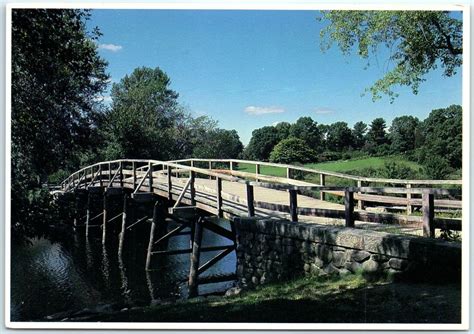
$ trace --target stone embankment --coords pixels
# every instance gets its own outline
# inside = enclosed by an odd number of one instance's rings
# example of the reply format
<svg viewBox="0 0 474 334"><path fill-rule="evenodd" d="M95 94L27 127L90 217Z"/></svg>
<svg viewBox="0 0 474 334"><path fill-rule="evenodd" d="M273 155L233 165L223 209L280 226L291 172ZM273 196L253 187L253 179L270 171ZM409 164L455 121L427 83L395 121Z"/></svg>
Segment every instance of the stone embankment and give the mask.
<svg viewBox="0 0 474 334"><path fill-rule="evenodd" d="M335 274L361 273L369 278L388 277L394 279L406 279L422 281L440 280L445 281L460 281L461 265L461 244L426 238L392 234L367 230L291 222L285 220L244 218L235 218L237 234L237 272L240 284L245 287L250 287L265 283L290 279L304 274L317 276Z"/></svg>

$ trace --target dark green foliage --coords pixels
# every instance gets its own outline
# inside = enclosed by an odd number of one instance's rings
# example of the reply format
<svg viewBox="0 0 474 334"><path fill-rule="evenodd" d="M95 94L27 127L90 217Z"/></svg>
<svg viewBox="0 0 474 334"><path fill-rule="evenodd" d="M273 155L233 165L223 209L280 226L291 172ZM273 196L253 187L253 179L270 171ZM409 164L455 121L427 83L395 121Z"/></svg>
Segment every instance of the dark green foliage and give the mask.
<svg viewBox="0 0 474 334"><path fill-rule="evenodd" d="M359 55L369 61L371 55L375 56L380 55L379 46L387 49L389 53L388 59L384 63L393 64L381 79L377 80L372 87L368 88L374 100L380 98L381 94L388 95L392 102L397 95L392 88L398 85L411 87L414 94L418 92L419 85L424 81L427 73L441 65L444 76L453 76L462 63L462 21L452 17L451 13L443 11L360 11L334 10L322 12L322 19L329 21L329 25L320 32L322 40L321 44L323 49L328 49L335 42L344 54L348 55L356 49Z"/></svg>
<svg viewBox="0 0 474 334"><path fill-rule="evenodd" d="M266 126L253 131L251 139L249 143L245 149L244 154L245 158L255 160L268 161L270 154L274 147L281 139L281 133L276 127L272 126Z"/></svg>
<svg viewBox="0 0 474 334"><path fill-rule="evenodd" d="M12 214L11 219L13 235L28 234L47 220L49 207L49 197L46 190L40 189L41 183L47 181L47 176L61 168L72 170L78 166L79 154L88 150L94 153L94 147L99 144L94 125L99 116L100 109L96 99L105 88L108 77L105 72L106 62L98 56L97 47L94 41L99 35L97 28L91 33L87 32L85 22L89 16L88 11L68 9L12 9L12 16L12 138L12 150L11 154L12 174L11 178Z"/></svg>
<svg viewBox="0 0 474 334"><path fill-rule="evenodd" d="M280 140L282 140L288 138L290 135L291 124L287 122L279 122L279 123L275 125L275 127L277 130L279 134Z"/></svg>
<svg viewBox="0 0 474 334"><path fill-rule="evenodd" d="M368 128L367 129L367 124L361 121L355 123L352 131L353 141L353 145L355 149L361 149L365 144L366 140L365 136Z"/></svg>
<svg viewBox="0 0 474 334"><path fill-rule="evenodd" d="M446 108L433 110L428 117L424 121L422 125L422 129L424 137L424 143L422 148L425 152L426 157L438 156L446 160L451 167L456 168L460 168L462 164L462 107L458 105L453 105ZM422 162L427 160L422 158Z"/></svg>
<svg viewBox="0 0 474 334"><path fill-rule="evenodd" d="M174 149L173 130L178 120L182 115L177 107L177 101L178 94L169 88L170 78L159 68L150 68L142 67L134 70L131 76L127 75L118 83L113 85L111 94L112 100L112 105L105 118L103 133L107 143L104 154L106 159L129 158L168 159L176 157Z"/></svg>
<svg viewBox="0 0 474 334"><path fill-rule="evenodd" d="M401 116L395 118L392 122L390 129L390 133L389 137L391 142L391 149L393 153L405 153L412 150L416 148L417 142L418 126L420 122L419 122L418 118L411 116Z"/></svg>
<svg viewBox="0 0 474 334"><path fill-rule="evenodd" d="M389 147L381 145L388 145L388 139L386 131L385 132L386 126L386 121L382 118L377 118L372 121L366 139L366 145L363 149L372 154L384 154L388 153Z"/></svg>
<svg viewBox="0 0 474 334"><path fill-rule="evenodd" d="M335 151L339 151L346 150L354 146L354 140L353 135L351 130L348 126L346 122L337 122L330 125L329 126L327 131L326 144L328 148Z"/></svg>
<svg viewBox="0 0 474 334"><path fill-rule="evenodd" d="M295 162L306 163L314 160L315 151L308 146L302 139L290 137L279 142L274 148L270 155L270 161L279 163L283 163L287 164Z"/></svg>
<svg viewBox="0 0 474 334"><path fill-rule="evenodd" d="M428 178L433 179L445 179L451 170L448 161L444 158L440 156L436 155L431 155L426 157L423 163L425 173Z"/></svg>
<svg viewBox="0 0 474 334"><path fill-rule="evenodd" d="M192 156L195 158L218 159L237 159L242 152L243 146L236 130L214 129L205 133L205 139L199 143L194 147Z"/></svg>
<svg viewBox="0 0 474 334"><path fill-rule="evenodd" d="M317 122L314 122L311 117L301 117L293 124L292 124L289 132L291 137L302 139L306 144L314 150L318 152L322 151L323 147L322 145L323 139L319 128Z"/></svg>

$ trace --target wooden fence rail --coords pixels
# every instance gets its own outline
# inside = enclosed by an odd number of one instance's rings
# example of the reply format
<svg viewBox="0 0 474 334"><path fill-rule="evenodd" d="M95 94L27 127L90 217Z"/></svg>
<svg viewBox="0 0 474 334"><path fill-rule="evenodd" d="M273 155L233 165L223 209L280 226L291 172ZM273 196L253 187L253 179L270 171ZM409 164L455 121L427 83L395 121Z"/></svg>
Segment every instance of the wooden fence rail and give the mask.
<svg viewBox="0 0 474 334"><path fill-rule="evenodd" d="M361 211L360 201L369 198L363 196L391 195L403 195L407 197L392 197L410 206L421 205L422 211L423 235L433 237L436 228L448 228L461 231L461 220L440 219L434 217L434 208L441 200L435 200L435 196L446 196L453 198L461 195L461 189L423 188L416 188L412 185L423 184L439 184L460 185L459 180L401 180L349 177L357 181L357 187L328 186L324 184L326 175L335 176L344 174L309 170L303 167L256 162L255 181L241 178L216 168L217 163L229 163L229 171L234 171L238 163L250 163L244 160L189 159L184 161L164 161L152 160L124 159L97 163L84 168L72 174L61 183L62 190L68 192L95 185L111 187L118 183L120 187L129 186L134 193L141 192L159 193L170 200L176 199L177 204L182 200L193 206L200 205L221 217L225 212L232 215L245 214L251 217L258 214L262 216L269 212L288 213L292 221L298 221L298 215L308 215L343 218L347 227L354 227L354 220L377 221L377 217L390 218L389 214L378 214ZM298 194L304 191L318 191L322 194L327 193L341 193L344 197L344 211L298 207ZM255 200L253 187L258 187L283 191L288 191L289 205L267 203ZM287 169L287 178L277 178L277 182L269 182L265 175L260 174L260 165L282 166ZM246 192L245 200L222 192L222 181L245 184ZM319 173L321 184L314 184L291 179L292 170L301 170ZM195 184L195 180L198 175L216 179L215 189L203 189ZM405 183L406 187L373 187L363 186L362 180L375 180L398 184ZM188 184L174 184L172 173L179 175L188 174ZM153 179L161 175L166 181L161 183ZM207 162L206 168L196 167L197 163ZM355 211L356 200L359 211ZM413 195L422 196L418 200Z"/></svg>

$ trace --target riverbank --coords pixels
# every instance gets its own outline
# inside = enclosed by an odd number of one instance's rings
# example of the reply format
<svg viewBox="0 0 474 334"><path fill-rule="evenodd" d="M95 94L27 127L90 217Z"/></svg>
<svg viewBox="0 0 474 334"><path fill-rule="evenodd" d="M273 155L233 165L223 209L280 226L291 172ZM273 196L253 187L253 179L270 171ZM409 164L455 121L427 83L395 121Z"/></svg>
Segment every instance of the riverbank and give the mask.
<svg viewBox="0 0 474 334"><path fill-rule="evenodd" d="M348 275L341 278L301 278L290 282L274 284L259 287L255 290L244 291L239 294L228 297L201 297L191 300L144 308L126 309L118 312L90 317L79 321L126 322L293 322L320 323L459 323L461 319L461 287L455 284L397 283L383 281L372 283L367 281L360 275Z"/></svg>

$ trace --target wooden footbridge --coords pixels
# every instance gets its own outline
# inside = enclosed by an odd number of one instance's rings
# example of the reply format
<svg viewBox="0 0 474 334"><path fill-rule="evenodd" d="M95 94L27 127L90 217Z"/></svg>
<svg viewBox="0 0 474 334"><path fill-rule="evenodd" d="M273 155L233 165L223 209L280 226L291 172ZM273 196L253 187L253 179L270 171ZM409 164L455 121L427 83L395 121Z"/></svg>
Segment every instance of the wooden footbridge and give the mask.
<svg viewBox="0 0 474 334"><path fill-rule="evenodd" d="M87 236L90 228L99 226L102 230L102 242L106 241L110 224L118 220L122 221L119 237L119 254L127 231L144 222L151 222L146 268L150 269L151 258L155 255L191 254L191 265L189 279L190 295L197 294L197 283L207 282L200 275L235 249L235 232L230 218L239 216L284 218L296 221L342 223L351 228L362 226L377 226L386 223L419 228L426 237L434 237L436 228L461 230L461 219L435 217L435 211L461 211L461 180L408 180L369 178L311 169L298 166L230 159L191 159L172 161L125 159L97 163L86 167L74 173L61 183L59 193L76 194L75 198L83 198L82 210L77 204L75 226L84 226ZM230 240L232 244L221 246L201 247L203 227ZM190 249L166 251L166 243L171 237L186 233L190 234ZM141 218L129 217L130 204L149 204L154 208ZM123 198L123 211L112 218L108 209L110 198ZM228 218L231 222L231 230L226 229L214 223L210 216ZM201 266L199 260L200 253L207 251L220 251L216 256ZM374 206L396 210L400 213L372 211ZM166 223L172 219L178 226L169 231ZM342 178L347 186L330 186ZM280 177L264 171L269 168L279 171Z"/></svg>

